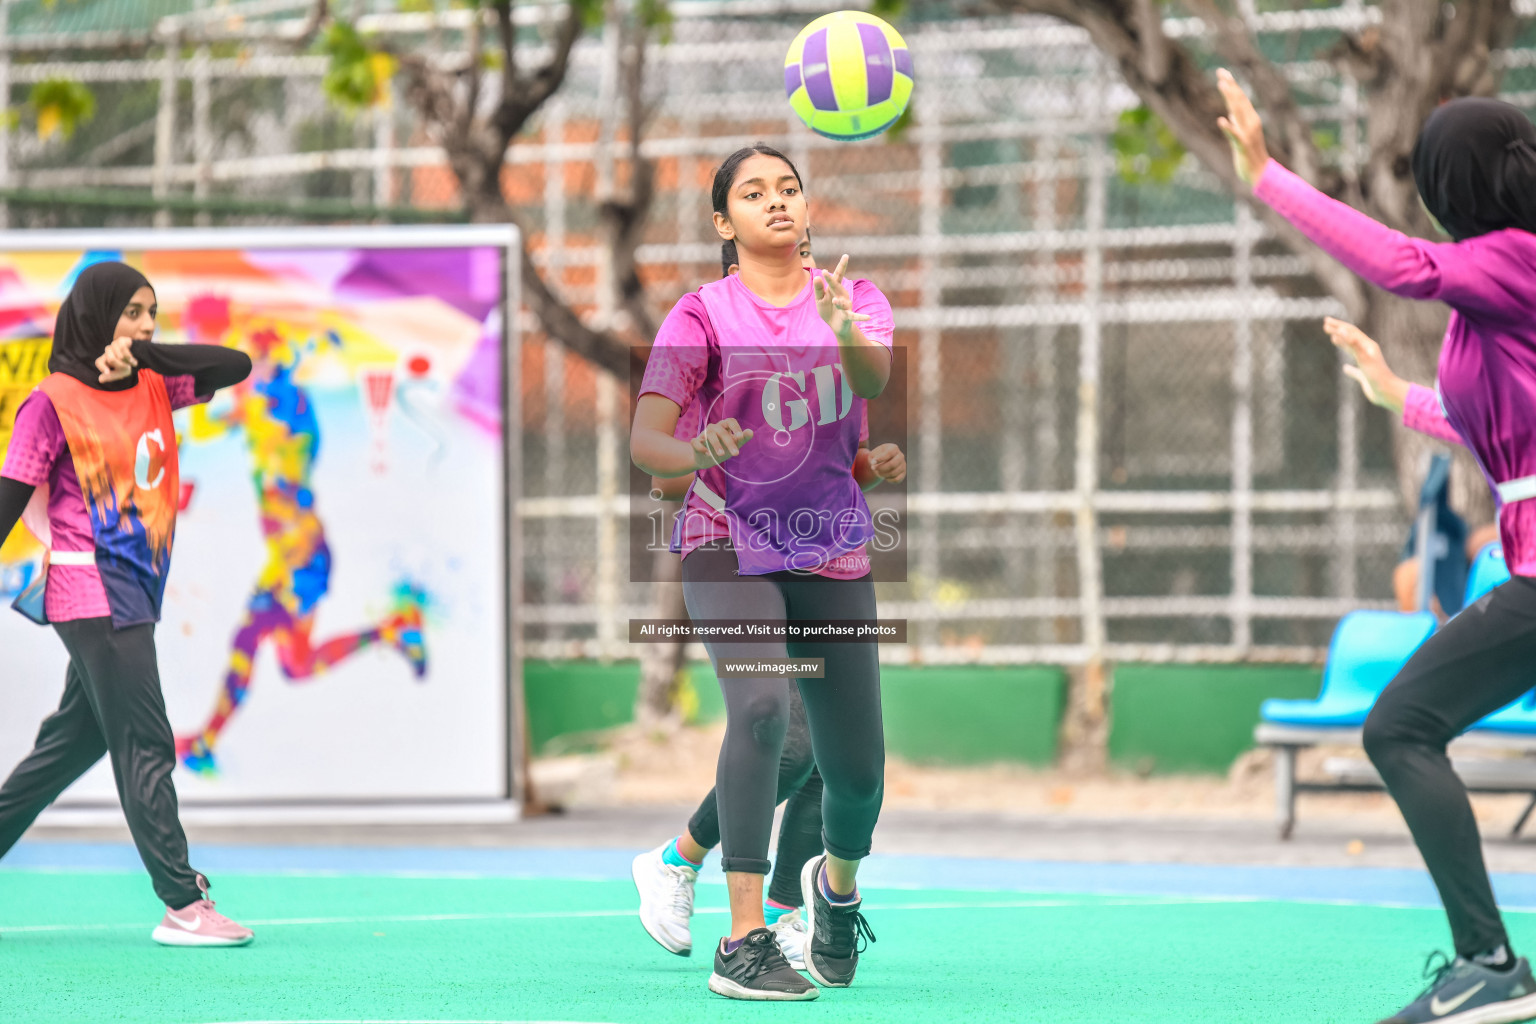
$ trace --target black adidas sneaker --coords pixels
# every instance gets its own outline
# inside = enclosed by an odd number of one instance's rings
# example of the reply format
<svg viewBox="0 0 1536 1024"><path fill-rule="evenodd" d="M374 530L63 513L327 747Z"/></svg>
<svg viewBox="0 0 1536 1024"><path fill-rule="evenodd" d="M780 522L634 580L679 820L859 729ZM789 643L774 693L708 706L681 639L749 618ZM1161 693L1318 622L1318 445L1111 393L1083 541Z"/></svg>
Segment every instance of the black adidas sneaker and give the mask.
<svg viewBox="0 0 1536 1024"><path fill-rule="evenodd" d="M816 999L820 993L818 988L791 968L783 954L775 937L767 928L758 928L748 933L734 951L726 952L726 940L722 939L716 949L713 972L707 984L710 990L727 998L762 1001L803 1001Z"/></svg>
<svg viewBox="0 0 1536 1024"><path fill-rule="evenodd" d="M832 904L823 893L819 879L826 858L824 854L813 859L802 868L801 883L810 937L805 958L806 970L819 984L830 987L848 987L852 982L860 954L865 947L864 940L874 941L875 937L861 911L862 899L846 904Z"/></svg>

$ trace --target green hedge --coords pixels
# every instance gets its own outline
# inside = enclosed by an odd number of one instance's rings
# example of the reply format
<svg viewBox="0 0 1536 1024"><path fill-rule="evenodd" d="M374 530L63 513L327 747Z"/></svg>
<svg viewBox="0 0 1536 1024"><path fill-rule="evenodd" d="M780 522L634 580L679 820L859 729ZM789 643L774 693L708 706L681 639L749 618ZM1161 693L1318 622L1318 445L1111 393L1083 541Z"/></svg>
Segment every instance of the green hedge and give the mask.
<svg viewBox="0 0 1536 1024"><path fill-rule="evenodd" d="M1251 747L1253 730L1258 721L1260 704L1267 698L1315 699L1321 686L1322 669L1306 666L1268 665L1147 665L1125 664L1115 666L1109 753L1113 763L1142 772L1225 772L1240 754Z"/></svg>
<svg viewBox="0 0 1536 1024"><path fill-rule="evenodd" d="M1054 761L1066 686L1066 672L1051 666L886 666L881 673L888 750L912 761L954 765L1005 762L1044 765ZM1115 667L1109 752L1112 763L1143 772L1224 772L1250 746L1260 703L1268 697L1311 698L1319 692L1321 669L1303 666L1247 665L1121 665ZM575 736L630 722L638 683L638 662L526 661L525 682L534 750L545 751L556 738L567 737L562 747L576 743ZM712 721L724 713L719 687L708 664L690 665L683 701L693 721Z"/></svg>
<svg viewBox="0 0 1536 1024"><path fill-rule="evenodd" d="M904 758L935 763L972 764L1001 761L1048 764L1055 758L1057 730L1065 693L1065 673L1053 667L974 666L921 668L890 665L882 670L883 707L889 751ZM602 730L631 721L639 674L637 661L603 663L588 661L549 662L528 660L523 667L532 742L536 751L546 750L554 739ZM719 687L708 664L689 665L684 703L694 721L711 721L724 713Z"/></svg>

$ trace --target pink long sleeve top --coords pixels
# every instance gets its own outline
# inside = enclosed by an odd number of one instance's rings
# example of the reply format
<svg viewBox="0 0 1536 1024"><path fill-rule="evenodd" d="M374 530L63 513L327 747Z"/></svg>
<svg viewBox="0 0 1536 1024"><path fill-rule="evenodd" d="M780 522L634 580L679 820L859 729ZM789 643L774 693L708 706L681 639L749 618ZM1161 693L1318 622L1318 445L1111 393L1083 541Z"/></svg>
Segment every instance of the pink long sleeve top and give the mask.
<svg viewBox="0 0 1536 1024"><path fill-rule="evenodd" d="M1517 229L1506 229L1456 242L1432 242L1400 233L1323 194L1271 159L1256 182L1255 195L1350 270L1379 287L1410 299L1442 301L1452 308L1438 366L1440 403L1449 432L1435 435L1463 443L1474 454L1495 493L1508 484L1499 511L1500 534L1511 573L1536 577L1536 500L1507 498L1536 487L1536 452L1536 235ZM1420 396L1412 416L1432 419Z"/></svg>

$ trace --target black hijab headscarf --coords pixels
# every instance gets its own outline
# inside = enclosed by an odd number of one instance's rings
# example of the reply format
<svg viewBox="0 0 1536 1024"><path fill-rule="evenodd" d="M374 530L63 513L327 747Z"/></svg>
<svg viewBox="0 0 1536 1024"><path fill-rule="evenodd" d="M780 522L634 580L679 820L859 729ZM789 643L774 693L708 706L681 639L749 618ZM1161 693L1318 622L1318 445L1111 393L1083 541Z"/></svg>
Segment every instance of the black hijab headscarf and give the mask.
<svg viewBox="0 0 1536 1024"><path fill-rule="evenodd" d="M1412 167L1416 185L1427 209L1456 241L1512 227L1536 234L1536 126L1516 107L1494 99L1469 97L1451 100L1437 108L1426 120L1412 152Z"/></svg>
<svg viewBox="0 0 1536 1024"><path fill-rule="evenodd" d="M82 271L58 311L48 367L50 371L65 374L97 390L112 391L128 390L137 384L137 369L124 379L108 384L101 384L96 362L113 340L118 320L138 289L151 284L140 272L120 262L99 262Z"/></svg>

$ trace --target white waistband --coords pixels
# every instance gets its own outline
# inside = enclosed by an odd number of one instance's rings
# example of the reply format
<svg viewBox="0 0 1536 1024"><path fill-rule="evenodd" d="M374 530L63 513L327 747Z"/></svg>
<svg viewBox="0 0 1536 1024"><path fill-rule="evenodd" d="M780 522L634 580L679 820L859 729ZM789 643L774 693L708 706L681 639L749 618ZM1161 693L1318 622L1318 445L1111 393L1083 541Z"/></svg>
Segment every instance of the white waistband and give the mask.
<svg viewBox="0 0 1536 1024"><path fill-rule="evenodd" d="M53 566L94 566L96 561L94 551L50 551L49 556L49 564Z"/></svg>
<svg viewBox="0 0 1536 1024"><path fill-rule="evenodd" d="M1498 484L1496 488L1502 502L1507 504L1536 498L1536 475L1532 475Z"/></svg>
<svg viewBox="0 0 1536 1024"><path fill-rule="evenodd" d="M701 479L696 476L692 489L703 501L718 512L724 512L726 505L725 500L705 484Z"/></svg>

